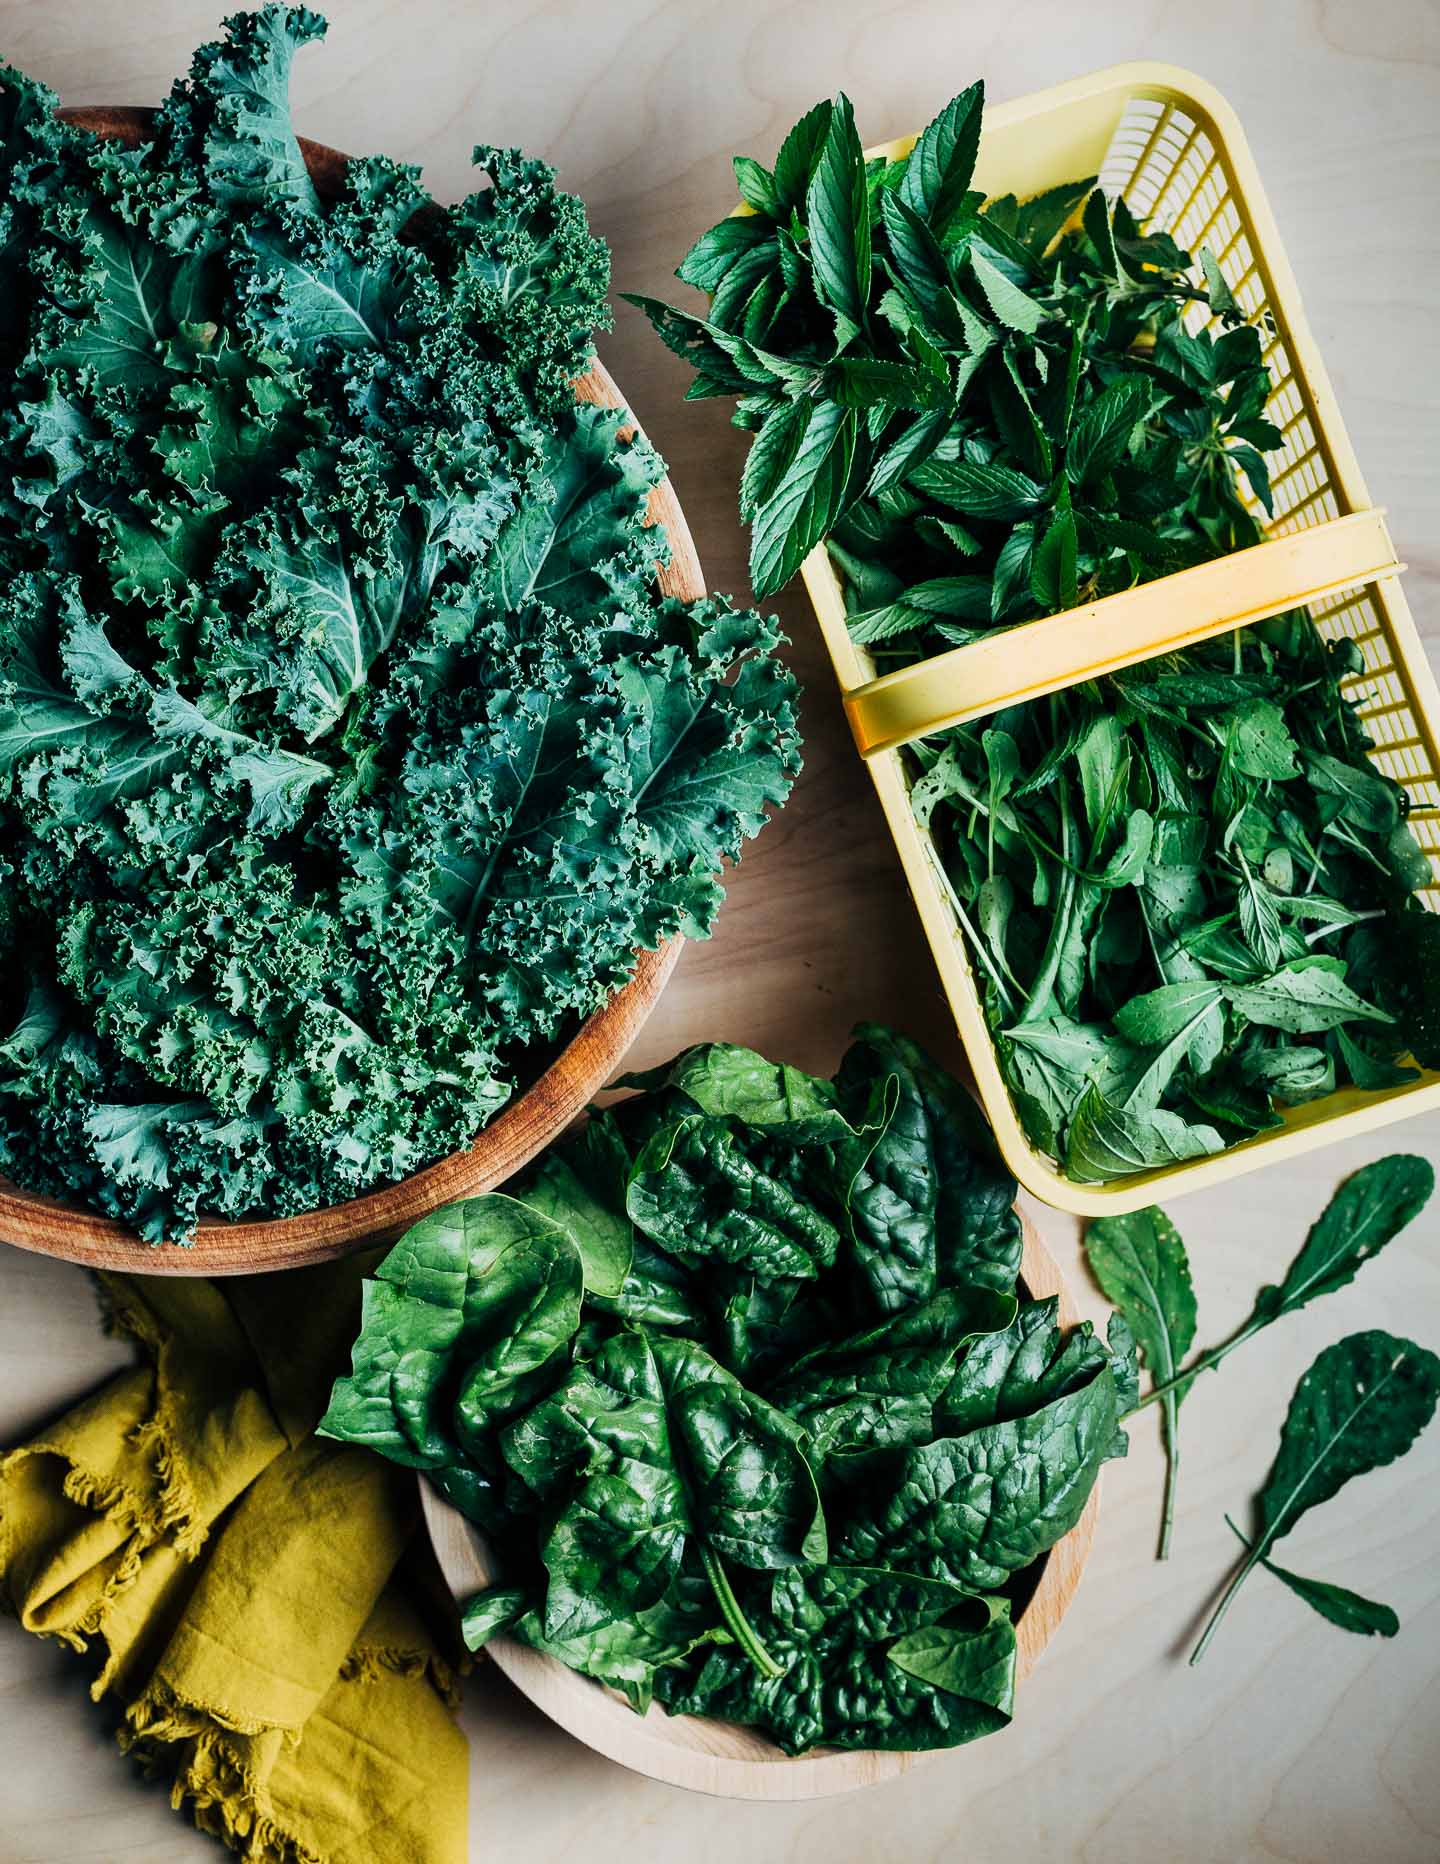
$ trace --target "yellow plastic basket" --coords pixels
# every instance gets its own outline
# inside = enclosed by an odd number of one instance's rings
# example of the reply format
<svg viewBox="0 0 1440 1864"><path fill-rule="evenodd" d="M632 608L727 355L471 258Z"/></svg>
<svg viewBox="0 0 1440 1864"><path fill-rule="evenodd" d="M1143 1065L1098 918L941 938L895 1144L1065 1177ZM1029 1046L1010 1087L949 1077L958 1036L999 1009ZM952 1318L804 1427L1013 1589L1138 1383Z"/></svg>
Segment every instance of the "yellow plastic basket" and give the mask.
<svg viewBox="0 0 1440 1864"><path fill-rule="evenodd" d="M938 877L937 852L912 815L899 747L917 738L1297 607L1307 607L1324 636L1356 641L1366 669L1349 682L1375 746L1374 763L1405 785L1415 803L1410 820L1437 876L1424 901L1440 907L1440 697L1399 584L1397 562L1380 512L1372 508L1243 133L1231 106L1206 82L1173 66L1141 63L1118 66L986 112L975 186L1023 197L1087 174L1193 252L1209 247L1247 316L1267 311L1266 359L1273 385L1267 412L1285 436L1284 450L1270 457L1276 511L1264 544L877 677L872 659L848 634L841 585L822 545L805 561L803 576L839 681L857 746L869 765L988 1115L1008 1165L1027 1188L1052 1205L1089 1216L1124 1212L1440 1105L1440 1073L1389 1091L1346 1089L1287 1111L1284 1125L1215 1155L1096 1186L1072 1180L1024 1135L1004 1083L956 917ZM867 152L896 158L910 151L912 137ZM1197 329L1209 320L1201 304L1188 314Z"/></svg>

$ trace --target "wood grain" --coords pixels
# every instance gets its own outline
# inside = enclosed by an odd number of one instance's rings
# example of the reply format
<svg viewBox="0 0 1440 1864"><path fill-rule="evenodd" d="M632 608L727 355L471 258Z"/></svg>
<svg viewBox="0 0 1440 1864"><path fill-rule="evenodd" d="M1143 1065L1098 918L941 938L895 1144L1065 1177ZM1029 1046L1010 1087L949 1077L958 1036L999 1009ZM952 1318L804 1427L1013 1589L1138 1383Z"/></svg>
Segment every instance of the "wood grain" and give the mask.
<svg viewBox="0 0 1440 1864"><path fill-rule="evenodd" d="M431 1211L501 1185L558 1135L619 1071L623 1057L656 1003L678 959L683 940L674 939L657 952L638 953L633 978L563 1042L521 1059L522 1091L481 1133L474 1144L401 1181L347 1202L289 1218L228 1221L202 1217L190 1246L148 1249L128 1226L77 1206L21 1189L0 1176L0 1241L90 1267L176 1275L235 1275L298 1267L335 1258L359 1246L394 1239ZM689 529L667 476L652 489L647 504L648 521L665 528L671 549L657 579L664 594L689 600L705 594L703 574ZM99 135L136 147L147 132L153 112L145 107L96 106L64 110L66 120ZM333 198L340 192L348 157L339 150L301 138L307 166L322 197ZM578 401L621 410L628 404L599 361L575 387Z"/></svg>
<svg viewBox="0 0 1440 1864"><path fill-rule="evenodd" d="M750 1728L700 1717L671 1717L656 1703L642 1718L620 1696L511 1638L499 1637L486 1646L486 1658L550 1720L600 1755L659 1782L723 1798L794 1801L825 1797L885 1783L935 1755L910 1752L818 1750L809 1756L791 1757ZM1016 1613L1017 1684L1022 1687L1071 1604L1093 1542L1099 1507L1098 1484L1071 1532L1036 1565L1034 1590ZM482 1533L420 1477L421 1503L441 1568L458 1602L501 1578ZM1057 1295L1062 1322L1073 1325L1078 1317L1059 1269L1022 1212L1024 1247L1021 1274L1023 1287L1034 1299Z"/></svg>
<svg viewBox="0 0 1440 1864"><path fill-rule="evenodd" d="M1345 1332L1374 1325L1440 1346L1440 1217L1428 1215L1356 1280L1233 1360L1187 1399L1175 1550L1165 1565L1152 1560L1162 1466L1154 1414L1136 1421L1129 1459L1107 1467L1103 1512L1085 1579L1009 1730L859 1797L785 1805L707 1800L618 1768L562 1733L489 1665L468 1684L473 1864L894 1864L1433 1864L1440 1840L1440 1424L1407 1456L1301 1524L1287 1563L1388 1600L1403 1620L1394 1642L1344 1637L1257 1574L1200 1670L1185 1669L1185 1635L1228 1569L1234 1543L1224 1521L1264 1479L1290 1391L1315 1352ZM440 200L470 191L474 142L516 143L553 161L613 248L616 289L668 296L680 254L734 203L733 151L771 158L785 129L822 95L848 91L866 139L901 134L977 75L1003 99L1127 58L1159 58L1190 66L1224 90L1243 120L1365 476L1389 519L1422 635L1440 648L1440 254L1440 15L1430 0L1205 0L884 0L612 0L322 0L331 36L296 60L298 118L315 138L419 162ZM792 801L731 877L715 938L687 946L627 1065L651 1067L694 1041L729 1038L829 1074L857 1018L892 1021L953 1066L960 1055L869 779L854 755L819 635L798 587L776 602L805 696L806 768ZM193 1864L219 1856L119 1759L74 1658L0 1620L0 1864ZM1431 1118L1178 1201L1171 1210L1190 1247L1205 1341L1239 1324L1261 1282L1276 1277L1338 1178L1390 1147L1440 1160L1440 1121ZM216 0L0 0L3 53L72 101L161 95L226 9ZM689 372L622 303L600 350L669 466L713 588L744 594L746 556L734 492L746 443L722 402L684 403ZM115 1367L83 1276L62 1262L0 1251L0 1442L13 1442ZM1030 1209L1086 1316L1104 1320L1069 1218Z"/></svg>

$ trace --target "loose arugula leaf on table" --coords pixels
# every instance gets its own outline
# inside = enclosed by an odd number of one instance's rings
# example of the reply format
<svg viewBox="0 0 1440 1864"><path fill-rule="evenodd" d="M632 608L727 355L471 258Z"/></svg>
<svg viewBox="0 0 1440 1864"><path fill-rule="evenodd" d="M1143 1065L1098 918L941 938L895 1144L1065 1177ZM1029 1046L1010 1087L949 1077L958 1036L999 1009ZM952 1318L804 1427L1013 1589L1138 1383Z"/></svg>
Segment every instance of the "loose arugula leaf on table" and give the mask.
<svg viewBox="0 0 1440 1864"><path fill-rule="evenodd" d="M1324 1350L1299 1382L1281 1431L1279 1452L1257 1500L1257 1531L1190 1657L1192 1665L1201 1661L1242 1583L1307 1510L1333 1497L1350 1479L1391 1463L1406 1452L1431 1419L1440 1398L1440 1358L1411 1342L1378 1330L1354 1334ZM1286 1575L1287 1584L1333 1622L1369 1630L1385 1625L1384 1608L1359 1597Z"/></svg>
<svg viewBox="0 0 1440 1864"><path fill-rule="evenodd" d="M508 1196L483 1198L431 1219L395 1247L368 1288L352 1373L338 1382L323 1428L421 1469L489 1535L501 1576L464 1608L466 1639L476 1647L502 1631L647 1705L750 1722L792 1753L817 1743L905 1748L954 1745L1003 1727L1013 1709L1015 1639L1006 1587L1074 1525L1104 1459L1124 1446L1118 1414L1133 1399L1134 1353L1118 1321L1107 1350L1087 1327L1061 1328L1055 1301L1021 1302L1015 1190L963 1091L910 1040L867 1024L831 1081L727 1044L703 1045L628 1083L641 1092L600 1113L521 1176Z"/></svg>
<svg viewBox="0 0 1440 1864"><path fill-rule="evenodd" d="M1413 1155L1392 1155L1370 1163L1344 1181L1313 1226L1280 1284L1262 1287L1247 1319L1226 1340L1184 1362L1196 1332L1196 1309L1187 1254L1180 1235L1163 1211L1154 1206L1128 1216L1092 1221L1085 1235L1086 1256L1100 1288L1132 1329L1152 1380L1143 1398L1137 1389L1125 1406L1127 1412L1162 1404L1167 1467L1158 1558L1168 1557L1178 1465L1178 1407L1198 1375L1221 1364L1236 1348L1282 1317L1348 1284L1362 1266L1420 1213L1434 1191L1434 1173L1427 1160ZM1174 1016L1185 1014L1178 998Z"/></svg>
<svg viewBox="0 0 1440 1864"><path fill-rule="evenodd" d="M1303 1577L1262 1556L1260 1564L1312 1608L1339 1628L1362 1635L1397 1636L1399 1629L1399 1619L1393 1608L1337 1585ZM1250 1543L1227 1514L1226 1522L1248 1550Z"/></svg>
<svg viewBox="0 0 1440 1864"><path fill-rule="evenodd" d="M1196 1356L1189 1364L1162 1375L1151 1361L1154 1386L1140 1401L1141 1407L1187 1390L1196 1376L1221 1364L1234 1350L1276 1321L1352 1281L1359 1270L1417 1216L1432 1196L1435 1184L1433 1167L1422 1156L1398 1154L1375 1160L1344 1181L1311 1228L1302 1247L1279 1284L1262 1286L1248 1317L1227 1338ZM1139 1213L1147 1221L1164 1224L1169 1233L1179 1270L1189 1282L1182 1242L1160 1211Z"/></svg>
<svg viewBox="0 0 1440 1864"><path fill-rule="evenodd" d="M1153 1207L1127 1216L1100 1219L1088 1225L1084 1239L1086 1257L1100 1288L1128 1323L1152 1380L1158 1385L1173 1381L1195 1338L1197 1315L1188 1262L1180 1236L1163 1212ZM1179 1465L1178 1412L1186 1387L1174 1386L1162 1399L1167 1466L1158 1557L1168 1558Z"/></svg>
<svg viewBox="0 0 1440 1864"><path fill-rule="evenodd" d="M378 157L352 159L336 199L318 197L292 127L287 96L292 57L325 31L315 13L276 5L229 20L226 40L202 48L135 151L59 121L52 94L15 71L0 72L0 206L5 218L0 524L0 949L11 961L0 997L0 1171L28 1189L82 1200L157 1239L185 1240L199 1213L287 1215L344 1200L468 1145L513 1092L526 1052L592 1011L633 973L636 951L712 927L723 869L786 796L799 762L793 683L774 658L774 627L718 597L689 605L663 598L655 578L667 548L647 509L664 467L622 413L574 403L607 313L608 254L548 168L511 151L476 149L486 184L456 207L437 207L410 168Z"/></svg>

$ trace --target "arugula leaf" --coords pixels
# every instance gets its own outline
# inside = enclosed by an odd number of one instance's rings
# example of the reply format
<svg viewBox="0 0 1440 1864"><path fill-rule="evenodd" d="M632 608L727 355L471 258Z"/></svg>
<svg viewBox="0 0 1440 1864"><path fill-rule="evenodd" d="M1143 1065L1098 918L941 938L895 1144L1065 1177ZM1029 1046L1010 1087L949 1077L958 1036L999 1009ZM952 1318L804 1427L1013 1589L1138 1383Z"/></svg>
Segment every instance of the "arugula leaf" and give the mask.
<svg viewBox="0 0 1440 1864"><path fill-rule="evenodd" d="M1088 1263L1101 1289L1129 1325L1152 1379L1158 1384L1172 1382L1195 1338L1197 1315L1188 1262L1180 1236L1163 1212L1152 1207L1129 1215L1101 1219L1088 1225L1083 1239ZM1162 1403L1167 1467L1158 1558L1168 1558L1179 1464L1178 1411L1187 1387L1180 1385L1169 1391Z"/></svg>
<svg viewBox="0 0 1440 1864"><path fill-rule="evenodd" d="M1289 1532L1306 1511L1332 1498L1351 1479L1403 1456L1433 1416L1440 1397L1440 1358L1409 1341L1375 1330L1352 1335L1323 1351L1299 1382L1282 1428L1278 1455L1258 1498L1259 1530L1192 1652L1191 1665L1200 1662L1241 1585L1282 1535ZM1328 1616L1334 1618L1340 1602L1327 1594Z"/></svg>
<svg viewBox="0 0 1440 1864"><path fill-rule="evenodd" d="M1266 1327L1317 1298L1348 1285L1361 1268L1419 1214L1434 1193L1434 1169L1421 1157L1396 1153L1372 1162L1344 1181L1309 1232L1301 1250L1278 1285L1263 1285L1247 1319L1225 1340L1195 1357L1189 1366L1161 1377L1141 1402L1146 1405L1176 1389L1185 1391L1198 1373L1216 1367L1238 1347Z"/></svg>
<svg viewBox="0 0 1440 1864"><path fill-rule="evenodd" d="M1343 981L1342 968L1333 960L1318 957L1293 960L1268 977L1251 984L1228 986L1227 1000L1252 1023L1300 1034L1325 1031L1355 1020L1386 1022L1393 1020L1387 1012L1365 1001Z"/></svg>
<svg viewBox="0 0 1440 1864"><path fill-rule="evenodd" d="M1224 1144L1220 1134L1210 1125L1187 1123L1180 1115L1159 1109L1136 1109L1113 1103L1093 1081L1080 1097L1071 1116L1066 1159L1067 1168L1080 1182L1103 1182L1144 1170L1218 1152Z"/></svg>
<svg viewBox="0 0 1440 1864"><path fill-rule="evenodd" d="M1294 1573L1263 1557L1260 1564L1312 1608L1339 1628L1363 1635L1397 1636L1400 1621L1392 1608L1332 1583L1313 1580ZM1248 1549L1250 1544L1227 1515L1226 1521Z"/></svg>

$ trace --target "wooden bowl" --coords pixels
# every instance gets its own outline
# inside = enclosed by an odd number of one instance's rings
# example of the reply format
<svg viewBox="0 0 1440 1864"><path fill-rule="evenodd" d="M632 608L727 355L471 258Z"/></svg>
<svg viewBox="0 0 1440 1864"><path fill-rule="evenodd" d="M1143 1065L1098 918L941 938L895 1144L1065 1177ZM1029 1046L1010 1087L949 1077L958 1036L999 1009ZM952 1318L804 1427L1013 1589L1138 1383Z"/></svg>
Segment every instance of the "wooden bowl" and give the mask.
<svg viewBox="0 0 1440 1864"><path fill-rule="evenodd" d="M657 1704L638 1716L618 1693L503 1635L485 1646L485 1653L507 1679L559 1726L610 1760L664 1783L723 1797L777 1801L819 1798L882 1783L947 1750L916 1752L819 1750L791 1758L753 1729L708 1718L669 1715ZM1019 1684L1031 1673L1072 1601L1093 1541L1100 1503L1097 1483L1075 1527L1028 1571L1034 1587L1016 1612ZM441 1569L458 1603L497 1578L483 1534L420 1477L421 1502ZM1021 1280L1032 1299L1058 1295L1061 1321L1071 1326L1078 1318L1057 1266L1023 1213L1024 1245Z"/></svg>
<svg viewBox="0 0 1440 1864"><path fill-rule="evenodd" d="M523 1091L485 1128L473 1145L393 1185L342 1204L285 1219L232 1221L202 1219L193 1246L149 1248L125 1225L88 1210L21 1190L0 1177L0 1241L95 1268L184 1275L229 1275L300 1266L337 1257L365 1243L392 1240L434 1209L494 1188L515 1173L573 1120L614 1074L662 991L684 942L677 938L657 952L639 953L633 979L562 1043L548 1046L522 1074ZM663 593L692 601L705 594L702 572L689 528L667 477L650 494L648 518L666 528L671 562L658 574ZM144 139L153 113L146 108L98 107L62 110L64 120L133 147ZM338 194L348 158L339 151L300 139L307 165L323 198ZM575 387L578 400L618 409L627 404L599 361Z"/></svg>

